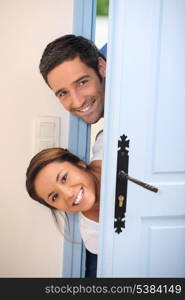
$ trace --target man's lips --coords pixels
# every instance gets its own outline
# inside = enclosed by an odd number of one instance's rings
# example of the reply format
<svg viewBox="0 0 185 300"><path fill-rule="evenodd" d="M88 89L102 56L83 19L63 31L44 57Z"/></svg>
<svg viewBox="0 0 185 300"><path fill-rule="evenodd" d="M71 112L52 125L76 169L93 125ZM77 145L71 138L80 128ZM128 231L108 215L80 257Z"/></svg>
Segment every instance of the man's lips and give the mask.
<svg viewBox="0 0 185 300"><path fill-rule="evenodd" d="M92 107L94 104L96 100L94 99L96 98L92 98L90 99L84 103L81 107L77 109L73 109L73 111L79 112L81 113L85 113L89 112Z"/></svg>

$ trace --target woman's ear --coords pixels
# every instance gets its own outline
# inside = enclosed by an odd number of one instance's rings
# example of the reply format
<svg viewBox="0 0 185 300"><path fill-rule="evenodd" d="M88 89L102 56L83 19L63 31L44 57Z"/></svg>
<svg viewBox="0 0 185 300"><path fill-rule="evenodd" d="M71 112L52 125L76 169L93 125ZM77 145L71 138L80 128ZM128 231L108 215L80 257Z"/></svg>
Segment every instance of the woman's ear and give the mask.
<svg viewBox="0 0 185 300"><path fill-rule="evenodd" d="M98 65L99 71L102 77L105 78L106 76L106 61L101 57L99 57L98 60Z"/></svg>
<svg viewBox="0 0 185 300"><path fill-rule="evenodd" d="M80 161L76 164L79 166L85 169L87 169L87 165L82 161Z"/></svg>

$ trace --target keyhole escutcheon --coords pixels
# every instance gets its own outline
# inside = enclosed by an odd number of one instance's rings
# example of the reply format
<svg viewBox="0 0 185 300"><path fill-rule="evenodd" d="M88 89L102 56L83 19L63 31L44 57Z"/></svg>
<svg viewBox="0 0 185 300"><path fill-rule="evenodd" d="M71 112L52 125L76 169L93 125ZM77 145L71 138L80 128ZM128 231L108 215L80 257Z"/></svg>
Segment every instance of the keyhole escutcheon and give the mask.
<svg viewBox="0 0 185 300"><path fill-rule="evenodd" d="M118 198L119 205L118 203L119 207L123 207L124 197L123 195L119 195Z"/></svg>

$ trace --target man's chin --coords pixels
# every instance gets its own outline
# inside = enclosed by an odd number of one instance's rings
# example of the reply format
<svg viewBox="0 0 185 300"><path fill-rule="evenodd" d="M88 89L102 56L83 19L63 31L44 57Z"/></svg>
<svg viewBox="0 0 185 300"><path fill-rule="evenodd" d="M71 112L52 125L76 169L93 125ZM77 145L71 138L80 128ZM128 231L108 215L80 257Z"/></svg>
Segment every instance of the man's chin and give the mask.
<svg viewBox="0 0 185 300"><path fill-rule="evenodd" d="M103 116L103 114L100 116L93 116L91 115L87 116L83 116L74 114L74 115L86 123L90 125L97 123Z"/></svg>
<svg viewBox="0 0 185 300"><path fill-rule="evenodd" d="M83 118L85 119L82 119L84 122L90 125L92 125L96 123L100 120L101 117L97 117L99 118L92 119L88 118L88 119Z"/></svg>
<svg viewBox="0 0 185 300"><path fill-rule="evenodd" d="M104 117L104 114L100 114L102 115L96 116L97 117L93 119L93 117L90 122L85 122L89 124L94 124L98 122L100 119Z"/></svg>

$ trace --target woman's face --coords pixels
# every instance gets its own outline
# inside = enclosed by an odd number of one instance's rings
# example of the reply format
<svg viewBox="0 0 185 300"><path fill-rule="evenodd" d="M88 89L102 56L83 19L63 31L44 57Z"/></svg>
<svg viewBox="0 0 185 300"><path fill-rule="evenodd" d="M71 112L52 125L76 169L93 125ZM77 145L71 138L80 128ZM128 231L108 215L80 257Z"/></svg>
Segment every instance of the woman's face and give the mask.
<svg viewBox="0 0 185 300"><path fill-rule="evenodd" d="M38 195L40 197L47 203L56 208L63 211L72 213L81 211L83 212L87 211L91 209L95 203L97 191L97 186L95 177L87 170L86 165L82 162L78 163L81 165L74 165L69 162L52 162L43 168L38 174L35 180L35 188Z"/></svg>

